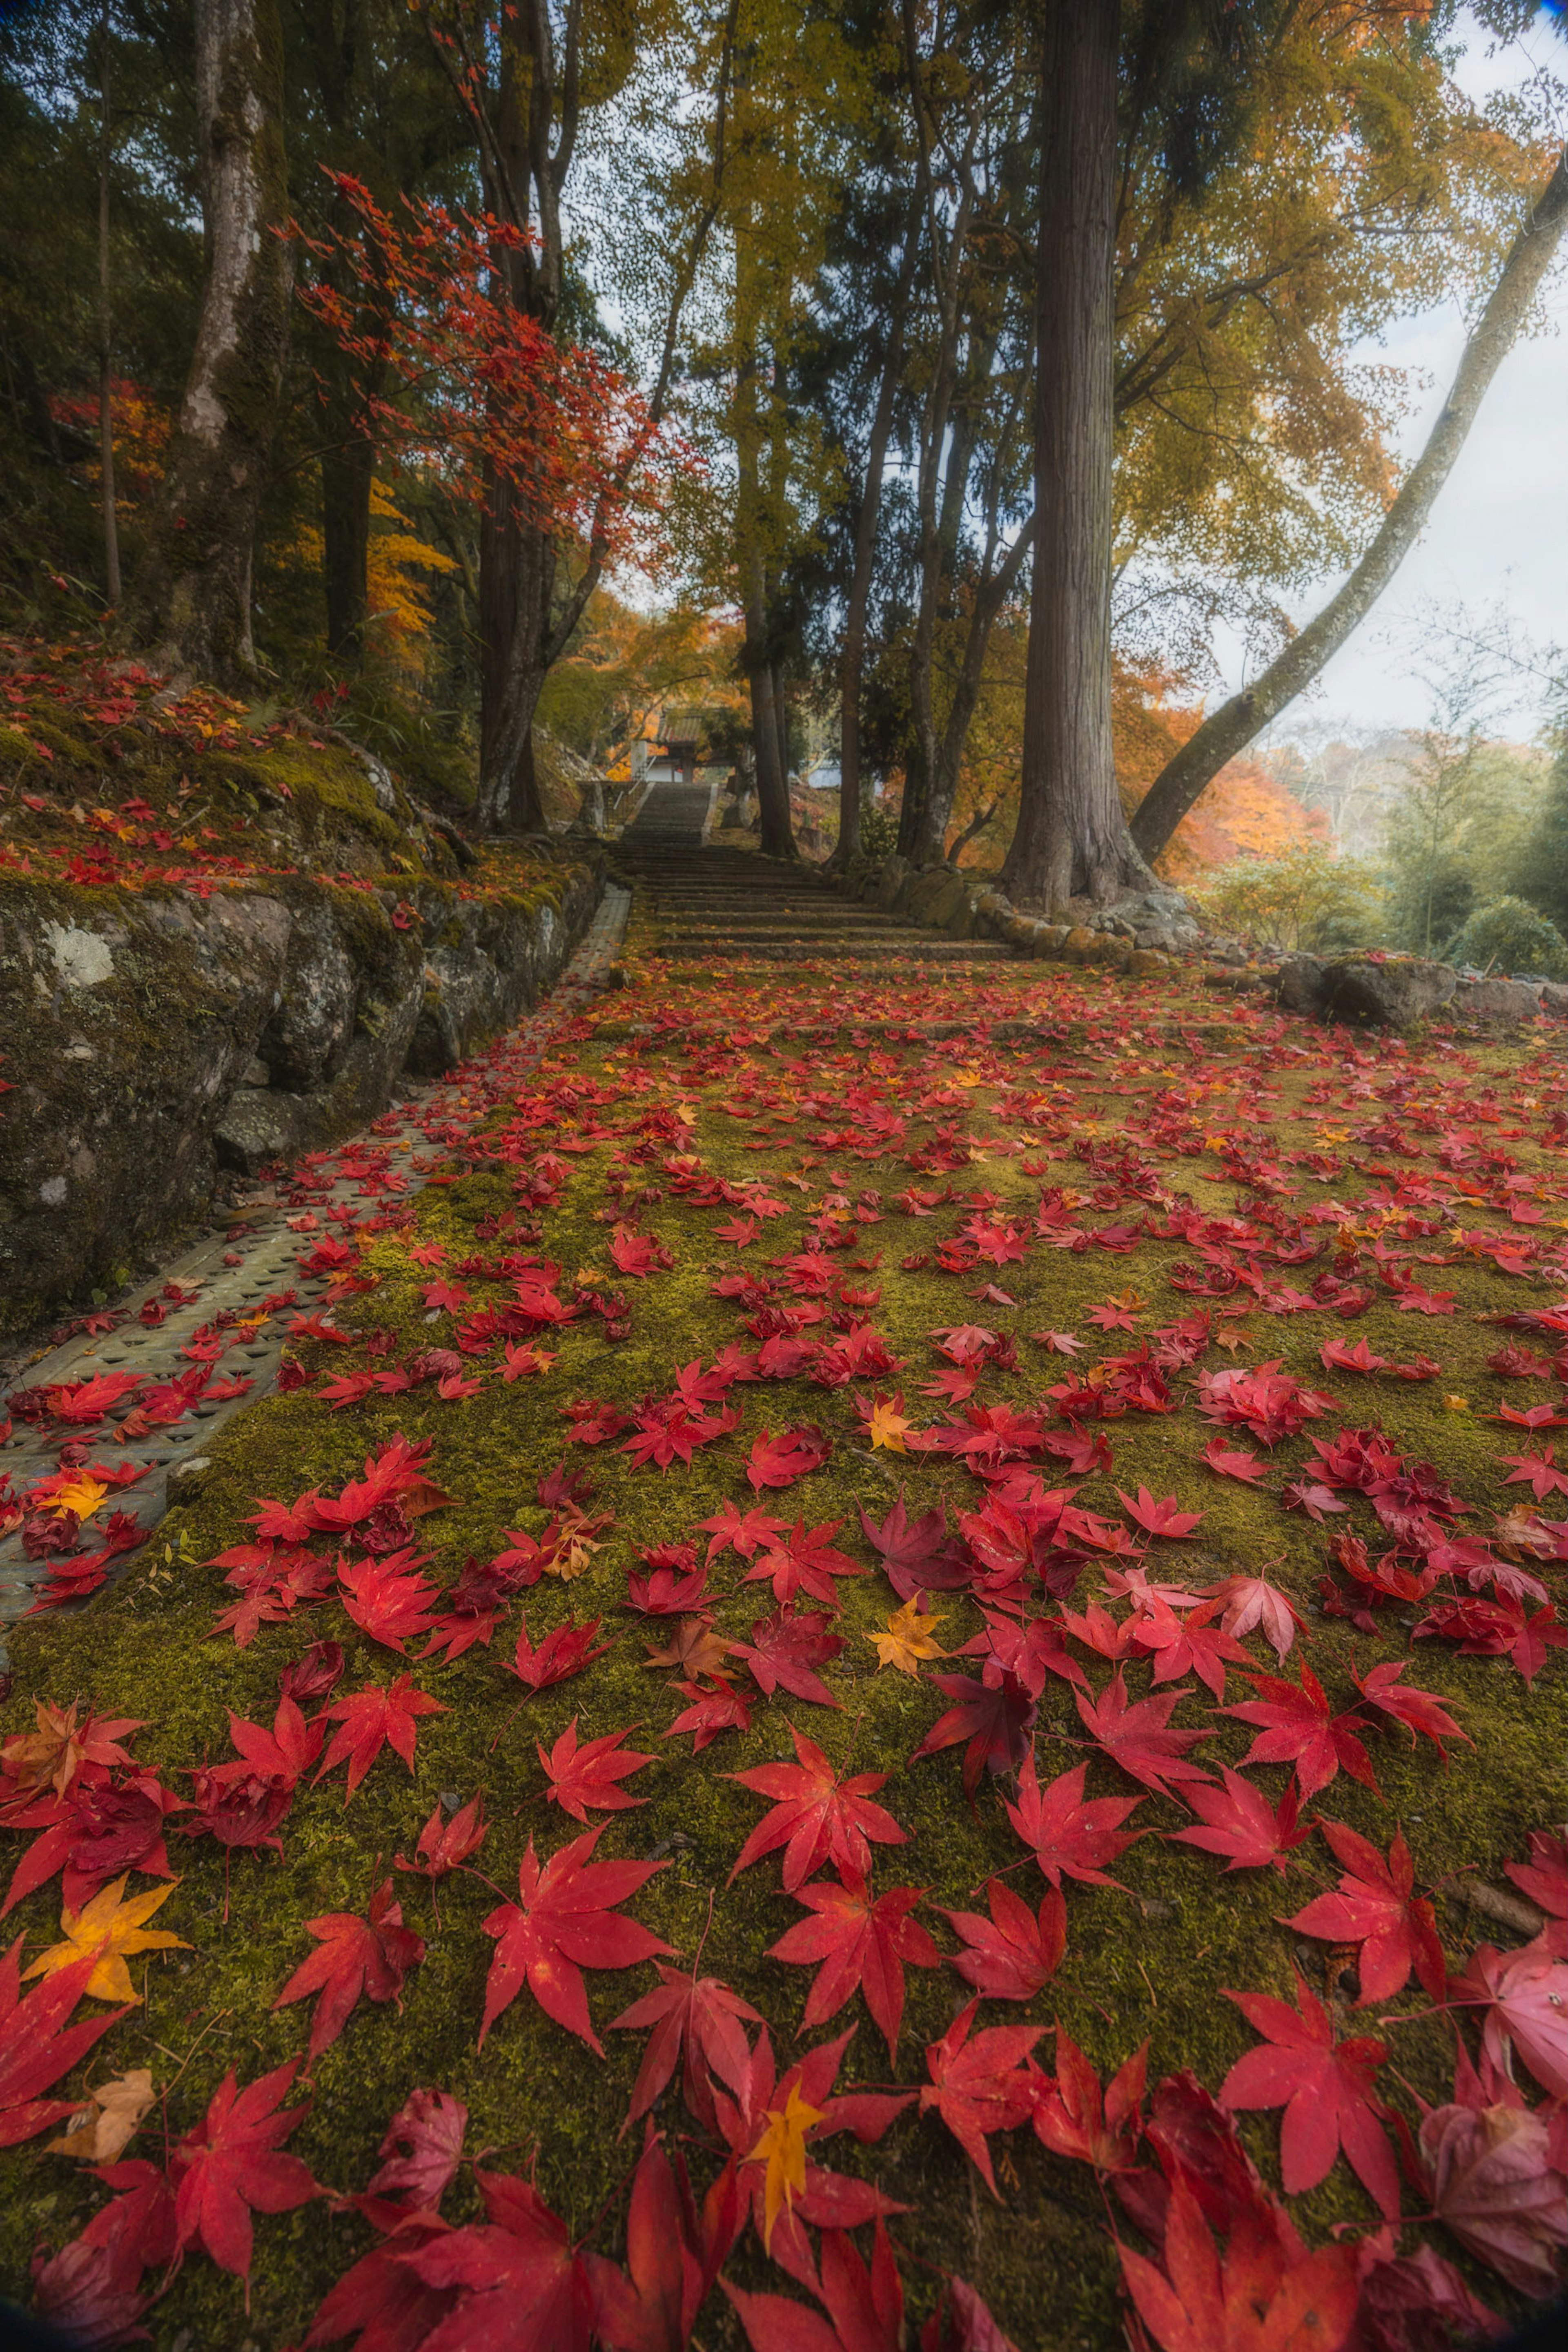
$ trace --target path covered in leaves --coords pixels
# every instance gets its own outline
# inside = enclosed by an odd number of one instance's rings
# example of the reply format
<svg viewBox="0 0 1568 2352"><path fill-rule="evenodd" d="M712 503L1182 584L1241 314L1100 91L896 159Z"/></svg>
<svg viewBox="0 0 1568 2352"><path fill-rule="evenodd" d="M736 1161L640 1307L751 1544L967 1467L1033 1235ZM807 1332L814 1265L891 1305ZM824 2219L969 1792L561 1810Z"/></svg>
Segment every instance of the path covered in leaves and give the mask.
<svg viewBox="0 0 1568 2352"><path fill-rule="evenodd" d="M72 1517L57 1586L16 1633L0 1800L15 1944L0 1978L0 2284L87 2340L482 2352L818 2347L1280 2347L1424 2352L1550 2292L1564 2246L1564 1860L1559 1810L1568 1462L1568 1135L1560 1055L1352 1037L1207 999L1179 974L1135 983L1005 961L877 958L828 916L805 957L660 952L669 844L633 909L626 987L559 1023L541 1059L504 1040L430 1114L443 1165L413 1201L373 1161L329 1208L340 1162L307 1161L286 1184L308 1312L286 1285L252 1310L289 1329L280 1391L232 1420L193 1495L83 1603L71 1566L113 1514L116 1466L149 1399L135 1375L12 1397L58 1465L28 1517ZM248 1333L235 1317L199 1336L217 1368Z"/></svg>

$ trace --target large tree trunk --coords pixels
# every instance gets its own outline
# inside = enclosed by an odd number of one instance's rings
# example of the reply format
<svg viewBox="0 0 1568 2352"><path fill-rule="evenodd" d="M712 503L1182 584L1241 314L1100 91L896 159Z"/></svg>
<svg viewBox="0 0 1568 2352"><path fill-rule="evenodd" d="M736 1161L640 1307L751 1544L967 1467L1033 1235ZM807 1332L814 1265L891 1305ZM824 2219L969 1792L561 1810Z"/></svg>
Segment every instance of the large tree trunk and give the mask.
<svg viewBox="0 0 1568 2352"><path fill-rule="evenodd" d="M283 121L282 46L275 0L196 0L196 68L205 268L196 345L161 496L135 588L133 620L139 635L175 668L218 681L252 676L251 582L253 546L287 341L294 248L278 234L288 216Z"/></svg>
<svg viewBox="0 0 1568 2352"><path fill-rule="evenodd" d="M859 854L863 789L860 742L860 700L862 688L868 618L883 477L902 369L904 324L920 235L918 206L906 220L903 251L889 316L887 343L868 440L865 468L856 516L852 572L839 667L841 720L839 837L830 866L843 868Z"/></svg>
<svg viewBox="0 0 1568 2352"><path fill-rule="evenodd" d="M1041 97L1033 589L1028 645L1019 816L1001 886L1021 902L1054 908L1077 896L1102 904L1147 876L1128 835L1116 791L1112 739L1111 588L1113 525L1114 193L1119 0L1077 0L1047 11Z"/></svg>
<svg viewBox="0 0 1568 2352"><path fill-rule="evenodd" d="M376 456L374 443L346 426L340 444L324 454L321 460L324 584L327 612L327 646L329 653L346 667L358 668L363 659L368 604L368 560L371 498Z"/></svg>
<svg viewBox="0 0 1568 2352"><path fill-rule="evenodd" d="M1416 541L1462 447L1489 385L1516 336L1568 225L1568 155L1566 151L1517 238L1460 361L1452 389L1375 537L1338 593L1251 685L1208 717L1157 777L1134 817L1132 834L1144 856L1153 859L1219 770L1312 681L1371 608Z"/></svg>

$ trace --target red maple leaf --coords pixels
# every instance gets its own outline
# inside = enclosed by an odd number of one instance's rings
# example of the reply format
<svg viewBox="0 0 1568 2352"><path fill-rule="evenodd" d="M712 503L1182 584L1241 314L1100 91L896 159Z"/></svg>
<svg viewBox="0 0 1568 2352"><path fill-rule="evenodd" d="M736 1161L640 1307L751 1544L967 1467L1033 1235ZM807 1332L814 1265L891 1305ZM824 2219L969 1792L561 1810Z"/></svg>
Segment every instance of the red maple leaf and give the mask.
<svg viewBox="0 0 1568 2352"><path fill-rule="evenodd" d="M743 1513L727 1498L714 1517L697 1523L698 1528L710 1536L706 1558L709 1563L732 1548L748 1560L759 1548L783 1532L788 1523L770 1516L757 1506Z"/></svg>
<svg viewBox="0 0 1568 2352"><path fill-rule="evenodd" d="M1077 1691L1074 1696L1078 1712L1092 1738L1125 1772L1159 1794L1172 1795L1171 1782L1185 1785L1213 1780L1210 1773L1187 1759L1186 1751L1207 1735L1202 1732L1169 1728L1169 1717L1189 1686L1129 1703L1122 1669L1119 1665L1100 1698Z"/></svg>
<svg viewBox="0 0 1568 2352"><path fill-rule="evenodd" d="M1442 2004L1446 1994L1446 1968L1431 1902L1414 1895L1414 1864L1401 1830L1396 1830L1386 1862L1368 1841L1344 1824L1321 1819L1318 1825L1343 1867L1338 1892L1321 1895L1284 1924L1302 1934L1333 1943L1358 1945L1359 2008L1390 1998L1405 1986L1412 1970L1429 1997Z"/></svg>
<svg viewBox="0 0 1568 2352"><path fill-rule="evenodd" d="M774 1762L726 1777L772 1801L772 1810L748 1836L726 1884L765 1855L784 1846L783 1884L786 1892L794 1893L824 1861L831 1861L842 1874L866 1876L870 1869L869 1842L904 1843L906 1834L886 1810L870 1801L891 1776L868 1772L841 1780L822 1749L789 1725L798 1763Z"/></svg>
<svg viewBox="0 0 1568 2352"><path fill-rule="evenodd" d="M434 2213L459 2168L469 2113L458 2098L438 2090L416 2089L392 2118L377 2151L383 2160L367 2186L365 2199L404 2200L408 2210Z"/></svg>
<svg viewBox="0 0 1568 2352"><path fill-rule="evenodd" d="M1444 1738L1453 1738L1473 1744L1436 1695L1400 1683L1408 1661L1396 1660L1375 1664L1363 1676L1354 1677L1365 1701L1411 1728L1413 1745L1416 1733L1431 1738L1447 1761Z"/></svg>
<svg viewBox="0 0 1568 2352"><path fill-rule="evenodd" d="M861 1507L860 1517L864 1537L880 1556L890 1581L901 1599L909 1600L917 1590L956 1590L967 1581L971 1570L961 1547L948 1538L945 1507L936 1504L914 1520L909 1519L902 1492L879 1527Z"/></svg>
<svg viewBox="0 0 1568 2352"><path fill-rule="evenodd" d="M474 2178L486 2205L486 2222L428 2234L417 2230L399 2259L402 2267L436 2297L395 2340L401 2346L418 2346L421 2352L498 2352L501 2347L559 2347L559 2352L588 2352L592 2294L584 2257L563 2224L528 2180L476 2168ZM372 2340L391 2347L390 2336Z"/></svg>
<svg viewBox="0 0 1568 2352"><path fill-rule="evenodd" d="M742 2322L753 2352L899 2352L904 2341L902 2284L883 2220L878 2215L869 2271L846 2231L828 2230L822 2239L820 2295L830 2317L827 2321L792 2298L739 2289L726 2277L719 2282Z"/></svg>
<svg viewBox="0 0 1568 2352"><path fill-rule="evenodd" d="M49 1410L57 1420L78 1425L94 1423L142 1385L141 1376L130 1373L105 1372L78 1382L48 1387L44 1391Z"/></svg>
<svg viewBox="0 0 1568 2352"><path fill-rule="evenodd" d="M294 1697L287 1695L279 1699L271 1733L230 1712L229 1731L239 1759L212 1768L212 1779L221 1787L235 1787L256 1777L281 1790L291 1790L320 1755L326 1729L320 1717L308 1721Z"/></svg>
<svg viewBox="0 0 1568 2352"><path fill-rule="evenodd" d="M46 2099L40 2095L78 2063L109 2029L128 2013L124 2007L69 2026L68 2021L96 1964L91 1953L52 1973L25 1996L19 1998L22 1938L18 1937L0 1962L0 2148L30 2138L78 2108L79 2101Z"/></svg>
<svg viewBox="0 0 1568 2352"><path fill-rule="evenodd" d="M1250 1485L1257 1485L1266 1476L1268 1466L1259 1456L1245 1449L1228 1444L1224 1438L1217 1434L1207 1441L1201 1457L1206 1465L1219 1475L1231 1477Z"/></svg>
<svg viewBox="0 0 1568 2352"><path fill-rule="evenodd" d="M212 2099L204 2118L177 2144L170 2160L170 2176L175 2187L175 2252L180 2256L193 2245L246 2283L247 2310L252 2245L252 2210L271 2214L292 2210L321 2193L303 2160L278 2151L308 2111L308 2103L277 2113L300 2063L296 2058L240 2090L232 2067Z"/></svg>
<svg viewBox="0 0 1568 2352"><path fill-rule="evenodd" d="M809 1424L783 1431L776 1440L765 1429L754 1442L747 1460L747 1477L755 1490L787 1486L822 1465L831 1450L831 1441L816 1426Z"/></svg>
<svg viewBox="0 0 1568 2352"><path fill-rule="evenodd" d="M627 2273L595 2253L586 2257L592 2294L595 2338L614 2352L685 2352L703 2305L744 2221L744 2205L733 2158L712 2184L698 2212L682 2157L670 2163L658 2135L649 2126L643 2155L633 2176L626 2225Z"/></svg>
<svg viewBox="0 0 1568 2352"><path fill-rule="evenodd" d="M1009 1821L1021 1840L1034 1850L1038 1865L1059 1892L1062 1874L1088 1884L1118 1886L1103 1868L1147 1832L1123 1832L1119 1825L1145 1800L1104 1798L1084 1801L1083 1791L1088 1766L1080 1763L1040 1790L1032 1753L1025 1761L1019 1776L1018 1802L1004 1804Z"/></svg>
<svg viewBox="0 0 1568 2352"><path fill-rule="evenodd" d="M838 1604L832 1579L866 1574L865 1566L835 1549L829 1540L843 1522L832 1520L809 1531L801 1519L778 1541L764 1549L741 1580L746 1582L771 1580L776 1600L781 1606L792 1605L802 1590L832 1611Z"/></svg>
<svg viewBox="0 0 1568 2352"><path fill-rule="evenodd" d="M580 1626L569 1620L552 1629L535 1649L523 1616L511 1669L531 1690L538 1691L575 1676L599 1657L606 1654L612 1644L594 1643L601 1621L598 1617Z"/></svg>
<svg viewBox="0 0 1568 2352"><path fill-rule="evenodd" d="M936 1686L958 1702L939 1718L910 1758L912 1762L967 1740L962 1773L963 1790L972 1801L983 1770L997 1778L1017 1769L1030 1752L1030 1738L1038 1711L1038 1696L1015 1674L994 1658L988 1661L979 1682L966 1676L936 1674L930 1677Z"/></svg>
<svg viewBox="0 0 1568 2352"><path fill-rule="evenodd" d="M400 1853L394 1856L394 1867L405 1872L426 1876L433 1882L460 1867L485 1841L490 1826L483 1818L482 1791L449 1815L440 1801L421 1832L415 1851L423 1860L412 1863Z"/></svg>
<svg viewBox="0 0 1568 2352"><path fill-rule="evenodd" d="M1271 1808L1263 1794L1241 1776L1222 1765L1223 1789L1192 1787L1186 1800L1203 1825L1166 1833L1175 1842L1185 1843L1227 1857L1227 1871L1271 1865L1283 1872L1288 1853L1311 1835L1312 1823L1299 1824L1296 1790L1288 1786L1277 1809Z"/></svg>
<svg viewBox="0 0 1568 2352"><path fill-rule="evenodd" d="M1165 2228L1165 2271L1124 2244L1118 2249L1125 2283L1141 2319L1163 2352L1340 2352L1354 2323L1360 2292L1355 2247L1328 2246L1312 2254L1288 2253L1282 2231L1236 2231L1222 2263L1185 2172L1177 2174L1169 2198Z"/></svg>
<svg viewBox="0 0 1568 2352"><path fill-rule="evenodd" d="M977 1992L988 1999L1032 2000L1059 1967L1066 1948L1066 1907L1060 1887L1052 1886L1044 1896L1038 1914L1001 1879L993 1878L987 1883L990 1918L962 1911L943 1911L967 1948L953 1958L954 1968Z"/></svg>
<svg viewBox="0 0 1568 2352"><path fill-rule="evenodd" d="M1041 2027L986 2028L969 2039L979 2000L969 2001L942 2039L927 2046L926 2060L931 2083L919 2093L922 2114L935 2108L982 2176L994 2197L998 2194L987 2140L991 2132L1015 2128L1029 2120L1033 2111L1037 2078L1022 2064L1045 2030Z"/></svg>
<svg viewBox="0 0 1568 2352"><path fill-rule="evenodd" d="M589 2016L583 1969L622 1969L673 1949L635 1920L614 1916L618 1907L666 1864L626 1860L598 1862L591 1859L602 1825L574 1840L539 1865L531 1837L519 1868L520 1905L502 1904L482 1924L497 1944L488 1972L479 2047L495 2021L526 1983L538 2004L553 2020L584 2041L600 2057L604 2054Z"/></svg>
<svg viewBox="0 0 1568 2352"><path fill-rule="evenodd" d="M408 1970L424 1958L423 1939L403 1926L401 1906L392 1899L392 1881L389 1877L371 1895L368 1918L350 1914L323 1915L304 1923L308 1933L318 1939L318 1948L298 1965L273 2003L275 2010L318 1993L306 2060L308 2070L321 2052L337 2040L361 1997L376 2002L401 2001L401 1989Z"/></svg>
<svg viewBox="0 0 1568 2352"><path fill-rule="evenodd" d="M650 1755L621 1748L620 1744L637 1726L578 1745L575 1716L547 1753L542 1742L536 1742L539 1759L550 1784L545 1796L580 1822L587 1821L588 1810L621 1810L640 1806L645 1800L629 1795L616 1784L653 1760Z"/></svg>
<svg viewBox="0 0 1568 2352"><path fill-rule="evenodd" d="M792 1607L777 1609L753 1624L750 1643L730 1643L730 1654L743 1661L763 1696L770 1698L779 1687L804 1702L834 1708L841 1705L815 1670L841 1654L844 1640L831 1632L831 1616L824 1611L801 1611Z"/></svg>
<svg viewBox="0 0 1568 2352"><path fill-rule="evenodd" d="M636 2000L612 2021L610 2030L651 2030L621 2134L650 2110L673 2076L677 2062L683 2064L683 2095L689 2111L706 2128L715 2128L713 2078L716 2074L737 2097L744 2095L751 2053L740 2021L762 2023L759 2013L718 1979L698 1977L655 1960L662 1985Z"/></svg>
<svg viewBox="0 0 1568 2352"><path fill-rule="evenodd" d="M847 1884L822 1883L800 1888L795 1898L816 1915L791 1927L768 1950L768 1957L794 1963L821 1965L809 1994L801 2025L801 2032L834 2015L859 1988L895 2063L904 2003L904 1966L940 1967L941 1956L925 1928L910 1916L925 1890L910 1887L893 1888L873 1900L865 1880L852 1876Z"/></svg>
<svg viewBox="0 0 1568 2352"><path fill-rule="evenodd" d="M1270 1995L1226 1992L1265 2041L1233 2064L1218 2095L1231 2111L1284 2106L1281 2132L1282 2180L1287 2195L1301 2195L1323 2180L1341 2149L1385 2215L1392 2219L1399 2211L1399 2180L1392 2150L1380 2119L1387 2113L1373 2084L1386 2054L1383 2043L1364 2037L1335 2043L1329 2014L1297 1975L1298 2010Z"/></svg>
<svg viewBox="0 0 1568 2352"><path fill-rule="evenodd" d="M1301 1796L1312 1796L1331 1783L1341 1768L1375 1794L1380 1794L1365 1748L1354 1733L1366 1727L1367 1717L1351 1711L1333 1716L1321 1685L1303 1660L1300 1686L1255 1670L1247 1676L1264 1696L1221 1710L1256 1727L1258 1735L1239 1765L1242 1771L1254 1763L1293 1763Z"/></svg>
<svg viewBox="0 0 1568 2352"><path fill-rule="evenodd" d="M1140 1486L1135 1500L1118 1488L1116 1492L1129 1517L1150 1535L1166 1538L1189 1538L1206 1515L1202 1511L1193 1512L1181 1510L1174 1496L1156 1499L1146 1486Z"/></svg>
<svg viewBox="0 0 1568 2352"><path fill-rule="evenodd" d="M1205 1590L1206 1596L1225 1602L1222 1628L1228 1634L1238 1639L1256 1629L1261 1631L1281 1663L1291 1648L1297 1630L1304 1630L1304 1622L1286 1595L1262 1577L1232 1577Z"/></svg>
<svg viewBox="0 0 1568 2352"><path fill-rule="evenodd" d="M372 1685L338 1700L324 1712L340 1722L316 1776L318 1781L346 1758L348 1763L347 1795L350 1798L384 1746L389 1744L413 1771L418 1717L446 1710L444 1705L416 1688L405 1673L390 1686Z"/></svg>
<svg viewBox="0 0 1568 2352"><path fill-rule="evenodd" d="M1138 2119L1146 2077L1147 2042L1122 2065L1103 2094L1098 2074L1063 2028L1057 2028L1057 2074L1039 2082L1033 2118L1035 2131L1043 2145L1060 2156L1092 2164L1101 2172L1118 2173L1131 2169L1140 2129Z"/></svg>
<svg viewBox="0 0 1568 2352"><path fill-rule="evenodd" d="M429 1632L434 1621L429 1608L436 1597L435 1588L413 1567L414 1554L406 1549L379 1557L371 1557L351 1563L340 1559L337 1570L346 1613L372 1640L401 1654L407 1640Z"/></svg>

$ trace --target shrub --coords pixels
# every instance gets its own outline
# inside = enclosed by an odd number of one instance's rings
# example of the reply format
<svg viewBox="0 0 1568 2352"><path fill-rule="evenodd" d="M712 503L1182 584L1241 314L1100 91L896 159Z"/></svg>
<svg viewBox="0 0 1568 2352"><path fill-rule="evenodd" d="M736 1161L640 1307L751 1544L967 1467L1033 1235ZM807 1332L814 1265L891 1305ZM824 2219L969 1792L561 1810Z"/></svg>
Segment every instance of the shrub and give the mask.
<svg viewBox="0 0 1568 2352"><path fill-rule="evenodd" d="M1450 961L1497 973L1522 973L1552 979L1568 978L1568 942L1555 926L1520 898L1505 896L1473 912L1451 941L1447 952Z"/></svg>
<svg viewBox="0 0 1568 2352"><path fill-rule="evenodd" d="M861 845L862 855L870 860L880 864L897 848L898 821L895 813L879 804L862 805L861 815Z"/></svg>
<svg viewBox="0 0 1568 2352"><path fill-rule="evenodd" d="M1298 840L1277 857L1237 860L1215 870L1189 891L1209 925L1257 942L1271 941L1291 948L1343 950L1362 944L1375 929L1382 894L1375 875L1357 859L1334 859L1323 843Z"/></svg>

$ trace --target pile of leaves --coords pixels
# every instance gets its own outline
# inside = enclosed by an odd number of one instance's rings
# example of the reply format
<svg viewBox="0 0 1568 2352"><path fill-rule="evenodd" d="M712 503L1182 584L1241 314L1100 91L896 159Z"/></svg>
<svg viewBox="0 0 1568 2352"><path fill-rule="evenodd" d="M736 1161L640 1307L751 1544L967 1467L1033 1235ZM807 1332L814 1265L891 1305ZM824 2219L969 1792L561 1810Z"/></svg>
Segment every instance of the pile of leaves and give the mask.
<svg viewBox="0 0 1568 2352"><path fill-rule="evenodd" d="M672 2349L691 2343L951 2352L1064 2343L1410 2351L1484 2339L1555 2284L1564 2252L1568 1850L1547 1815L1560 1737L1568 1504L1568 1129L1549 1057L1354 1041L1183 992L1020 969L910 988L727 974L699 1000L668 971L560 1029L541 1060L520 1034L459 1075L423 1113L442 1168L414 1202L372 1136L291 1171L288 1211L322 1303L274 1295L256 1313L291 1318L282 1390L231 1425L198 1498L125 1566L113 1554L116 1441L183 1392L107 1377L11 1401L60 1444L57 1487L24 1511L67 1528L18 1655L0 1780L18 1935L0 1979L3 2284L84 2342L201 2340ZM1023 1012L1043 1042L994 1044L990 1022ZM220 1380L229 1330L212 1329L193 1380Z"/></svg>

